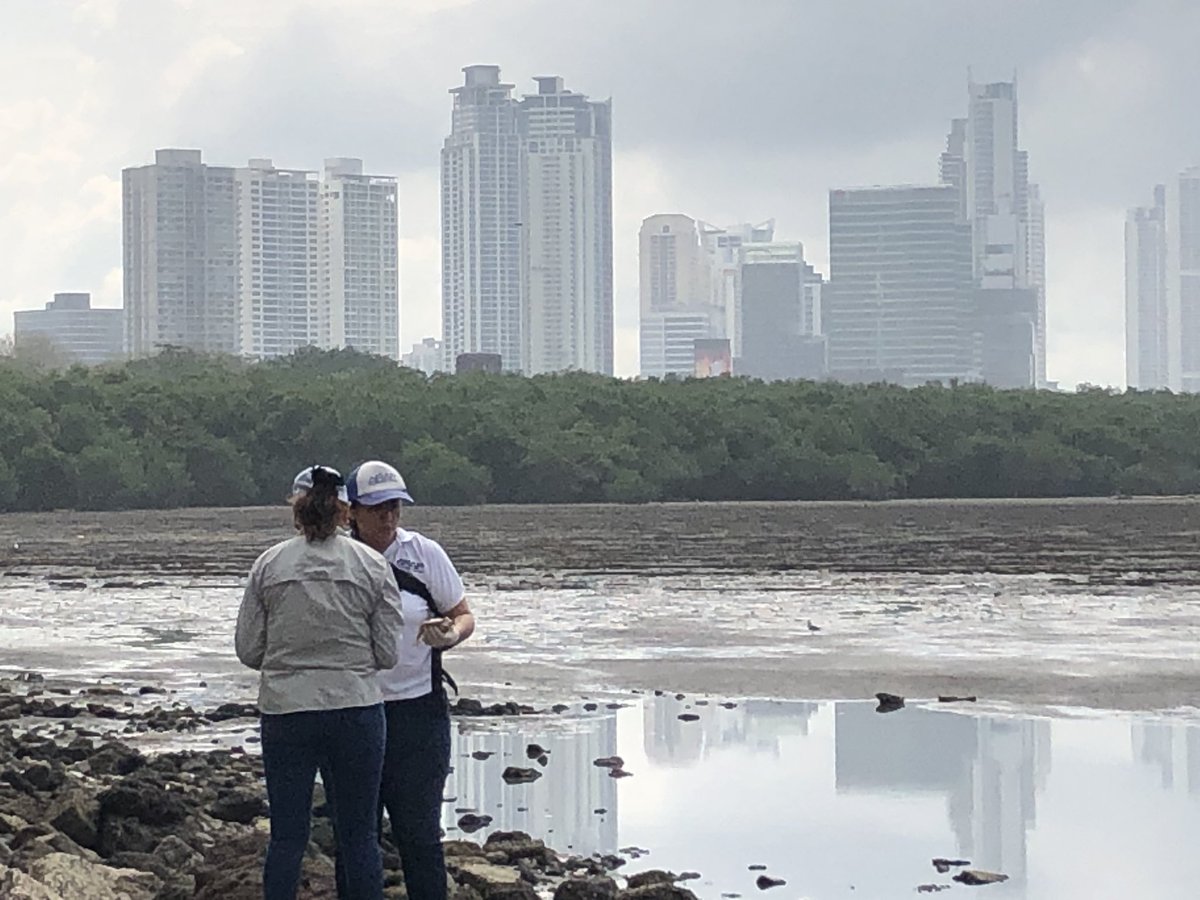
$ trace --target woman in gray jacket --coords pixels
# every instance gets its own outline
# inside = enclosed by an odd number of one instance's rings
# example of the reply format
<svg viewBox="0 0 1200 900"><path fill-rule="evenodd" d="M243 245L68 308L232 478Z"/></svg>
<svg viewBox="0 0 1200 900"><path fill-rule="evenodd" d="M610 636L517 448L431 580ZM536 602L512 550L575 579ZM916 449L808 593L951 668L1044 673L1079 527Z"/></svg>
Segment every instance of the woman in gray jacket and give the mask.
<svg viewBox="0 0 1200 900"><path fill-rule="evenodd" d="M396 636L402 630L401 598L388 562L369 546L337 532L347 522L349 497L337 471L315 465L299 474L293 484L293 518L300 535L269 548L253 564L239 613L235 640L238 659L261 672L259 696L263 759L270 809L271 834L264 867L264 900L294 900L310 829L310 811L316 773L322 768L331 778L339 857L345 860L345 896L354 900L381 900L382 874L376 813L385 741L385 723L378 672L396 665Z"/></svg>

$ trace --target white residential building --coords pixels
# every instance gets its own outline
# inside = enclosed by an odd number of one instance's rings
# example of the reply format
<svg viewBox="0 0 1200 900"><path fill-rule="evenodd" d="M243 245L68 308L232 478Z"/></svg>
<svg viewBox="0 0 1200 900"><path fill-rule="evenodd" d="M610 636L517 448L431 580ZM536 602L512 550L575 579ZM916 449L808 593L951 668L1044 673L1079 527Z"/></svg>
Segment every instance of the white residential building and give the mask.
<svg viewBox="0 0 1200 900"><path fill-rule="evenodd" d="M153 165L127 168L122 172L123 214L123 282L127 352L134 357L148 356L167 346L230 354L238 352L239 336L235 169L203 164L200 150L158 149Z"/></svg>
<svg viewBox="0 0 1200 900"><path fill-rule="evenodd" d="M521 197L523 341L522 370L529 374L573 370L611 374L613 321L611 127L611 102L598 102L566 89L560 76L536 77L537 93L524 96L517 109L521 145Z"/></svg>
<svg viewBox="0 0 1200 900"><path fill-rule="evenodd" d="M1170 184L1167 197L1167 257L1169 320L1172 354L1171 379L1173 388L1192 393L1200 392L1200 165L1182 171Z"/></svg>
<svg viewBox="0 0 1200 900"><path fill-rule="evenodd" d="M319 241L320 249L318 272L320 285L316 319L317 343L323 348L350 348L399 360L399 286L397 181L393 177L363 174L363 161L353 158L332 158L325 161L324 179L320 187Z"/></svg>
<svg viewBox="0 0 1200 900"><path fill-rule="evenodd" d="M315 171L276 169L270 159L251 159L247 167L236 170L238 261L238 340L235 352L257 360L287 355L318 342L315 326L317 295L318 232L317 227L318 183Z"/></svg>
<svg viewBox="0 0 1200 900"><path fill-rule="evenodd" d="M441 152L442 318L444 369L454 371L456 357L464 353L499 353L504 369L518 372L522 366L521 232L520 141L517 131L517 101L512 97L513 85L501 83L499 66L477 65L464 68L464 84L451 90L453 97L452 126Z"/></svg>
<svg viewBox="0 0 1200 900"><path fill-rule="evenodd" d="M1167 389L1172 386L1171 374L1170 317L1168 308L1167 279L1166 186L1158 185L1154 191L1155 204L1151 207L1141 207L1129 210L1125 225L1125 290L1126 382L1129 387L1141 390Z"/></svg>

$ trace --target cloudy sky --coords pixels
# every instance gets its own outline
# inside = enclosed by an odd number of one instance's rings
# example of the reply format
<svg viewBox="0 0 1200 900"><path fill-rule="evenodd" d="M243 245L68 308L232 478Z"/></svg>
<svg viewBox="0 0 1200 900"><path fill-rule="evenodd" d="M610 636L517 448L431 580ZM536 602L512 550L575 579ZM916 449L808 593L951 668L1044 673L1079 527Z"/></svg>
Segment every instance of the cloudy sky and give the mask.
<svg viewBox="0 0 1200 900"><path fill-rule="evenodd" d="M120 306L120 171L152 160L155 147L197 147L215 164L236 165L263 155L282 166L317 169L328 156L362 156L369 171L399 176L401 189L402 347L439 332L438 153L449 124L450 89L469 63L499 64L506 79L531 92L533 75L562 74L569 88L613 101L617 374L637 372L637 230L642 217L658 212L683 212L714 223L776 219L779 238L803 240L810 261L827 270L827 191L831 186L933 181L949 118L965 114L967 68L981 81L1019 76L1022 140L1047 206L1049 377L1065 383L1123 384L1123 218L1126 207L1149 203L1153 184L1200 160L1200 5L1193 0L370 0L0 0L0 333L11 331L12 310L41 307L54 291L91 290L99 305Z"/></svg>

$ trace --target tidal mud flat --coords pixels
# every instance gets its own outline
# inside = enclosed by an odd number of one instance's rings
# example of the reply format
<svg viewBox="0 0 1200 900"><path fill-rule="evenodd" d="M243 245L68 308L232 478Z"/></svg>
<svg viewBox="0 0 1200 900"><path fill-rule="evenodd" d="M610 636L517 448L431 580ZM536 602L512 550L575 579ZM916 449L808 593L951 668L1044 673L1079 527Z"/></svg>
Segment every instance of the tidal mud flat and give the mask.
<svg viewBox="0 0 1200 900"><path fill-rule="evenodd" d="M807 699L862 699L881 689L924 698L950 692L1039 707L1065 705L1133 711L1193 706L1200 694L1200 503L1193 499L1057 501L669 504L637 506L410 508L405 522L441 540L462 570L482 625L478 637L455 653L454 674L492 699L551 699L606 688L701 691L717 695ZM233 661L228 639L243 576L258 551L290 533L283 507L98 513L59 512L0 516L0 652L11 665L98 678L118 671L178 688L208 682L208 704L249 697L253 679Z"/></svg>

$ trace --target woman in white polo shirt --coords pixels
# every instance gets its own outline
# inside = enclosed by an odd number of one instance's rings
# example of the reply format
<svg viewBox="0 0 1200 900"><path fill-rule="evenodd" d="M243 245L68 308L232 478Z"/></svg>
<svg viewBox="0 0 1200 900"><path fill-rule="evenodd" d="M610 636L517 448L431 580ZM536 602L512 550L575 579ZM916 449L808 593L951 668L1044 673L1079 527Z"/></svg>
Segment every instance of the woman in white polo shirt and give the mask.
<svg viewBox="0 0 1200 900"><path fill-rule="evenodd" d="M440 827L443 790L450 763L450 719L441 666L441 653L470 637L476 623L465 598L462 580L444 549L432 538L399 527L401 503L414 503L398 470L383 461L367 461L356 467L347 478L352 535L391 561L401 592L404 625L397 637L397 665L379 675L385 704L387 738L380 797L389 817L403 869L409 900L445 900L447 886Z"/></svg>

